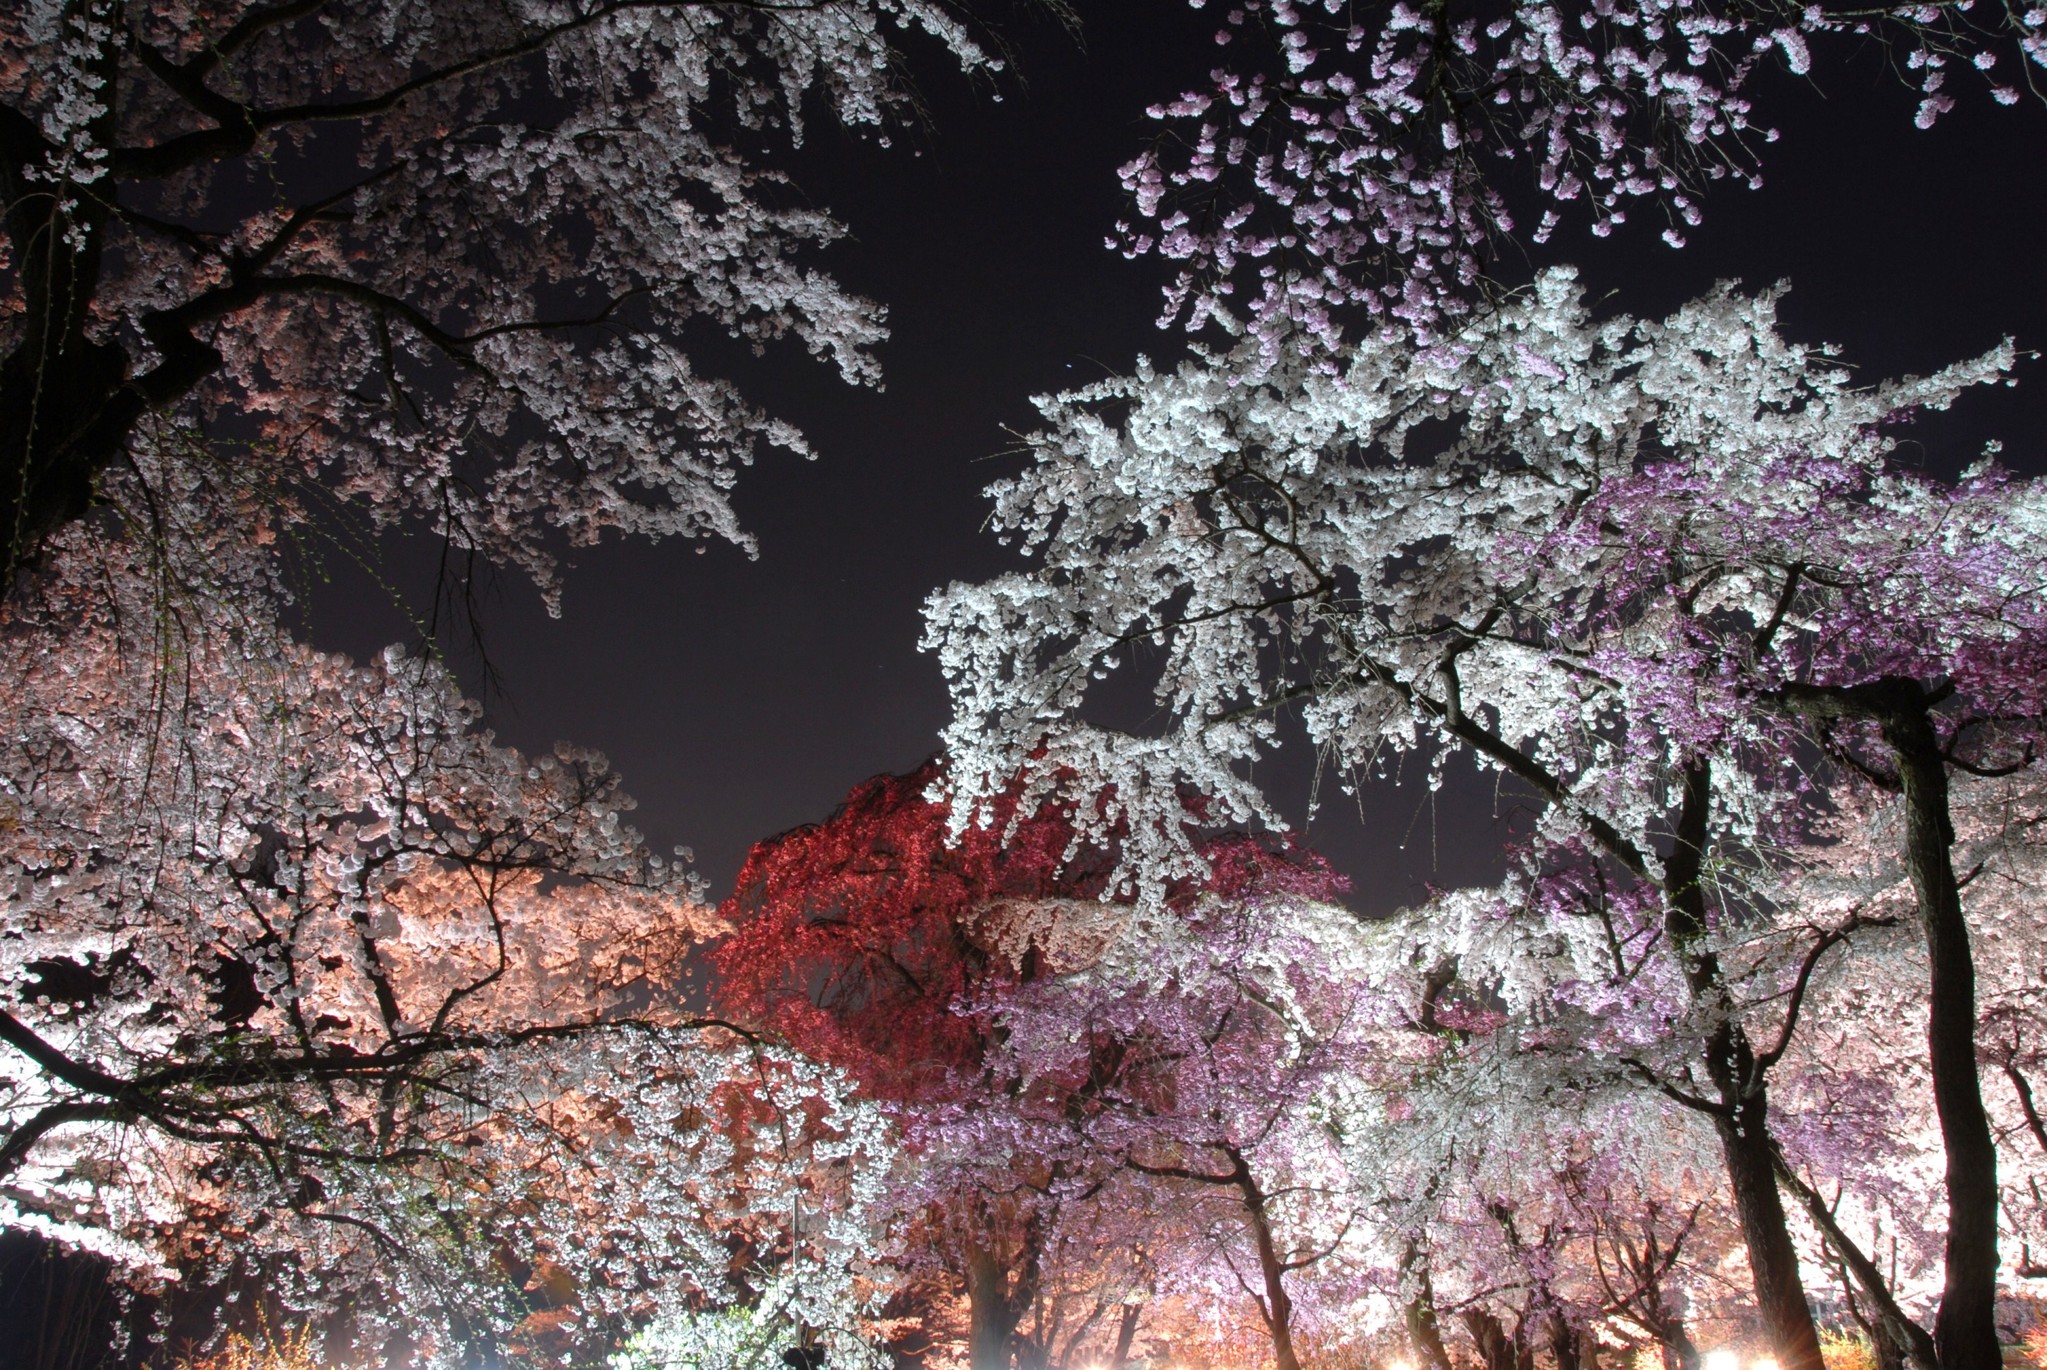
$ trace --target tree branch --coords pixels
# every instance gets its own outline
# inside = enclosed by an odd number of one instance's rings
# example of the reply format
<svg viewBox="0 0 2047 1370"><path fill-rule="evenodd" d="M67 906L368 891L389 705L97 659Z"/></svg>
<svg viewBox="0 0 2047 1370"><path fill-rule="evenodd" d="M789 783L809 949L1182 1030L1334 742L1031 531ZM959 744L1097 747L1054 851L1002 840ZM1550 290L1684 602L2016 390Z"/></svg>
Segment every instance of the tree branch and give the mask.
<svg viewBox="0 0 2047 1370"><path fill-rule="evenodd" d="M1810 982L1817 965L1827 951L1864 927L1895 927L1896 919L1891 916L1868 916L1857 914L1839 926L1821 933L1804 956L1789 995L1788 1007L1776 1041L1770 1048L1757 1055L1752 1063L1750 1092L1759 1085L1764 1074L1780 1060L1790 1045Z"/></svg>

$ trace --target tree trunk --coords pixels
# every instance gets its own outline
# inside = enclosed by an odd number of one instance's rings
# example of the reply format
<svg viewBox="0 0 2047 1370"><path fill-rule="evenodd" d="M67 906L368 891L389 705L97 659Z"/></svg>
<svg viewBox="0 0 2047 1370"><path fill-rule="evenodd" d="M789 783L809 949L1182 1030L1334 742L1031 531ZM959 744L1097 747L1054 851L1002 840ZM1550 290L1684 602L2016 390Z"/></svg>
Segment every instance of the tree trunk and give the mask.
<svg viewBox="0 0 2047 1370"><path fill-rule="evenodd" d="M1545 1335L1558 1370L1583 1370L1579 1341L1575 1330L1560 1312L1552 1310L1545 1317Z"/></svg>
<svg viewBox="0 0 2047 1370"><path fill-rule="evenodd" d="M1452 1364L1442 1337L1433 1299L1433 1288L1429 1264L1418 1243L1410 1241L1403 1256L1403 1273L1414 1271L1417 1291L1407 1301L1403 1311L1406 1328L1414 1350L1428 1370L1452 1370Z"/></svg>
<svg viewBox="0 0 2047 1370"><path fill-rule="evenodd" d="M1225 1148L1233 1164L1235 1182L1243 1196L1259 1259L1265 1294L1265 1315L1275 1356L1275 1370L1301 1370L1291 1337L1291 1300L1284 1284L1285 1267L1277 1249L1266 1210L1266 1197L1252 1173L1244 1156L1233 1147Z"/></svg>
<svg viewBox="0 0 2047 1370"><path fill-rule="evenodd" d="M1776 1180L1774 1143L1767 1126L1767 1094L1759 1089L1751 1096L1722 1088L1722 1103L1733 1112L1715 1119L1745 1239L1758 1308L1778 1363L1787 1370L1823 1370L1817 1331L1802 1284L1798 1256ZM1740 1063L1749 1055L1745 1038L1722 1029L1709 1049L1731 1063ZM1728 1071L1738 1080L1742 1072Z"/></svg>
<svg viewBox="0 0 2047 1370"><path fill-rule="evenodd" d="M1715 955L1705 946L1708 929L1703 875L1711 792L1710 763L1699 759L1688 767L1672 853L1666 865L1666 896L1672 942L1681 955L1693 998L1718 1010L1719 1025L1707 1039L1704 1064L1719 1099L1713 1116L1745 1240L1757 1305L1770 1346L1781 1370L1824 1370L1816 1326L1803 1288L1797 1252L1777 1185L1774 1142L1768 1127L1768 1091L1755 1075L1753 1050L1740 1023Z"/></svg>
<svg viewBox="0 0 2047 1370"><path fill-rule="evenodd" d="M1499 1319L1486 1309L1474 1307L1465 1310L1461 1316L1485 1370L1522 1370L1523 1355L1519 1337L1510 1335Z"/></svg>
<svg viewBox="0 0 2047 1370"><path fill-rule="evenodd" d="M1696 1343L1690 1336L1681 1316L1671 1311L1659 1292L1657 1296L1658 1322L1653 1331L1662 1350L1662 1361L1667 1370L1700 1370L1702 1357Z"/></svg>
<svg viewBox="0 0 2047 1370"><path fill-rule="evenodd" d="M1111 1370L1121 1370L1127 1365L1144 1306L1140 1304L1129 1303L1123 1306L1119 1321L1117 1335L1110 1363Z"/></svg>
<svg viewBox="0 0 2047 1370"><path fill-rule="evenodd" d="M1913 1370L1937 1370L1938 1356L1934 1340L1898 1306L1877 1266L1840 1227L1819 1193L1791 1170L1779 1153L1778 1164L1783 1183L1799 1198L1807 1213L1873 1310L1873 1319L1866 1319L1851 1303L1851 1311L1870 1333L1880 1367L1889 1370L1909 1366Z"/></svg>
<svg viewBox="0 0 2047 1370"><path fill-rule="evenodd" d="M1696 1345L1680 1322L1673 1318L1657 1330L1657 1338L1662 1350L1662 1361L1667 1370L1700 1370L1702 1359Z"/></svg>
<svg viewBox="0 0 2047 1370"><path fill-rule="evenodd" d="M1921 688L1907 681L1897 695L1910 694L1882 715L1882 734L1895 755L1905 803L1905 860L1918 900L1930 969L1928 1036L1933 1091L1946 1154L1947 1226L1944 1289L1932 1337L1941 1370L1999 1370L2001 1353L1993 1314L1998 1266L1996 1153L1979 1082L1975 1045L1976 1007L1972 953L1950 850L1953 840L1945 766Z"/></svg>
<svg viewBox="0 0 2047 1370"><path fill-rule="evenodd" d="M1553 1307L1545 1316L1544 1325L1546 1339L1558 1370L1600 1370L1598 1339L1589 1329L1578 1327L1559 1309Z"/></svg>
<svg viewBox="0 0 2047 1370"><path fill-rule="evenodd" d="M991 1250L977 1247L968 1255L966 1277L970 1316L969 1351L971 1370L1009 1370L1011 1356L1010 1343L1017 1317L1008 1285L1007 1272Z"/></svg>
<svg viewBox="0 0 2047 1370"><path fill-rule="evenodd" d="M1665 1370L1700 1370L1702 1358L1695 1342L1689 1335L1682 1316L1671 1307L1662 1290L1660 1270L1655 1266L1653 1250L1637 1282L1641 1290L1639 1312L1632 1314L1655 1338L1661 1350L1661 1360ZM1587 1341L1596 1344L1596 1339L1588 1336Z"/></svg>

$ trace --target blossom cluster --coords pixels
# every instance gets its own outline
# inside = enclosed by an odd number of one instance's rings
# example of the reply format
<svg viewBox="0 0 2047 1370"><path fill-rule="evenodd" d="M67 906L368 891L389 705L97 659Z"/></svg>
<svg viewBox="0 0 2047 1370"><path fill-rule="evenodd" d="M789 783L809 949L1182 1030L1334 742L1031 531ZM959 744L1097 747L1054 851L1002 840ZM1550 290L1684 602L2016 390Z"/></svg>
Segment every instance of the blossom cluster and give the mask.
<svg viewBox="0 0 2047 1370"><path fill-rule="evenodd" d="M1756 6L1693 0L1589 0L1581 4L1393 3L1363 7L1326 0L1228 0L1214 38L1219 48L1210 83L1150 109L1160 133L1121 173L1135 210L1111 244L1180 264L1162 319L1198 329L1212 318L1239 321L1275 349L1290 337L1338 347L1348 320L1436 336L1452 329L1486 283L1497 241L1517 230L1511 204L1533 200L1532 242L1546 242L1569 210L1586 206L1594 235L1607 236L1639 206L1662 215L1665 241L1680 247L1714 181L1761 183L1763 147L1778 134L1753 122L1752 91L1770 64L1806 77L1820 51L1881 42L1920 97L1915 122L1926 128L1954 104L1953 74L1978 75L2001 104L2019 100L2027 65L2047 66L2047 9L2019 3L1875 6L1847 11L1780 0Z"/></svg>
<svg viewBox="0 0 2047 1370"><path fill-rule="evenodd" d="M787 337L854 384L875 384L884 312L820 271L815 255L845 231L742 149L801 143L806 103L854 129L884 130L902 103L895 38L915 31L970 71L995 67L957 15L936 0L845 0L801 6L376 0L331 6L164 4L136 7L32 5L0 15L0 90L7 91L4 155L11 204L4 250L21 266L0 285L0 344L25 378L93 351L111 386L132 378L153 409L230 425L248 463L362 502L379 522L420 518L461 547L524 567L557 604L560 540L587 546L604 534L744 538L727 499L736 471L768 448L808 455L803 436L703 365L703 336L721 334L755 352ZM86 461L86 472L40 471L41 449L14 456L29 504L91 476L148 435L131 424L55 461ZM41 386L41 426L54 434L92 427L124 393L77 393L74 380ZM45 221L67 241L56 259L23 257ZM9 390L7 403L28 409L36 394ZM30 516L30 533L70 515Z"/></svg>

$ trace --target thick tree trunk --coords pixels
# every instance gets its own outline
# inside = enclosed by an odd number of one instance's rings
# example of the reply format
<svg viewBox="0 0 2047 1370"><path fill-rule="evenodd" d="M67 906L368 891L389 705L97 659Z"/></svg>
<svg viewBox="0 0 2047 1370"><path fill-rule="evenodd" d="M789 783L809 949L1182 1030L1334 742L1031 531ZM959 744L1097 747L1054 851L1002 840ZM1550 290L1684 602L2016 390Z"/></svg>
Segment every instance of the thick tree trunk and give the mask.
<svg viewBox="0 0 2047 1370"><path fill-rule="evenodd" d="M1411 1241L1406 1248L1402 1263L1403 1273L1413 1272L1415 1280L1415 1293L1407 1300L1404 1310L1404 1320L1411 1343L1427 1370L1452 1370L1452 1364L1442 1337L1434 1303L1432 1279L1428 1261L1417 1243Z"/></svg>
<svg viewBox="0 0 2047 1370"><path fill-rule="evenodd" d="M1485 1370L1532 1370L1533 1361L1532 1348L1527 1346L1518 1326L1511 1335L1502 1322L1488 1310L1474 1307L1463 1311L1462 1318Z"/></svg>
<svg viewBox="0 0 2047 1370"><path fill-rule="evenodd" d="M1899 702L1882 716L1882 731L1895 756L1903 792L1905 819L1904 857L1918 900L1930 969L1928 1036L1933 1090L1946 1153L1947 1228L1944 1290L1932 1335L1941 1370L1998 1370L2002 1358L1993 1314L1998 1266L1996 1151L1980 1088L1975 1046L1976 1006L1972 952L1950 851L1953 840L1945 766L1923 691L1906 681Z"/></svg>
<svg viewBox="0 0 2047 1370"><path fill-rule="evenodd" d="M1122 1370L1127 1364L1144 1308L1142 1304L1128 1303L1121 1309L1116 1340L1110 1362L1110 1370Z"/></svg>
<svg viewBox="0 0 2047 1370"><path fill-rule="evenodd" d="M970 1315L969 1350L971 1370L1009 1370L1011 1355L1011 1339L1017 1319L1006 1270L993 1252L985 1248L976 1248L967 1258L966 1279Z"/></svg>
<svg viewBox="0 0 2047 1370"><path fill-rule="evenodd" d="M1708 928L1703 877L1711 793L1710 764L1700 759L1688 768L1671 857L1666 866L1666 895L1673 943L1683 957L1692 997L1718 1010L1719 1025L1707 1039L1704 1064L1720 1104L1713 1116L1744 1236L1758 1310L1780 1370L1824 1370L1816 1328L1800 1275L1798 1256L1777 1184L1774 1141L1768 1127L1768 1091L1755 1075L1753 1050L1734 1010L1716 956L1705 947Z"/></svg>
<svg viewBox="0 0 2047 1370"><path fill-rule="evenodd" d="M1545 1333L1557 1370L1599 1370L1598 1342L1596 1336L1576 1326L1560 1311L1553 1309L1545 1316Z"/></svg>
<svg viewBox="0 0 2047 1370"><path fill-rule="evenodd" d="M1553 1310L1545 1316L1545 1336L1558 1370L1583 1370L1579 1339L1575 1331L1561 1314Z"/></svg>

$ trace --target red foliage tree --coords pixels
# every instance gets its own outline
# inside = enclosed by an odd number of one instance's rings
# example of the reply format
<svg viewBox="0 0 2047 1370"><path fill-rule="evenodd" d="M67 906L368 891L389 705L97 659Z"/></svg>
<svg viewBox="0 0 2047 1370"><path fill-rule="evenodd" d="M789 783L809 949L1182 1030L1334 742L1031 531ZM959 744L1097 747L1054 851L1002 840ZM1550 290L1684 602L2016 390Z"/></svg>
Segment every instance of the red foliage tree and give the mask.
<svg viewBox="0 0 2047 1370"><path fill-rule="evenodd" d="M1035 978L1045 957L1030 929L1048 922L1015 914L1050 902L1071 907L1052 923L1086 923L1109 890L1117 853L1078 843L1070 810L1052 804L1019 816L1014 795L992 807L990 823L949 839L947 807L926 797L941 773L935 760L904 776L882 775L861 783L831 817L756 844L721 912L736 930L713 953L722 1012L739 1021L766 1027L805 1053L846 1069L870 1095L912 1113L969 1100L974 1110L1012 1108L1059 1116L1070 1101L1028 1097L985 1056L993 1040L993 1015L1008 988ZM1014 1328L1042 1291L1048 1176L1019 1176L1014 1187L962 1182L962 1193L930 1193L931 1220L917 1225L935 1249L920 1256L964 1279L970 1307L971 1360L977 1370L1008 1365ZM1199 844L1211 872L1202 888L1232 898L1272 889L1331 896L1342 883L1319 857L1227 832ZM1199 823L1199 801L1189 805L1189 821Z"/></svg>
<svg viewBox="0 0 2047 1370"><path fill-rule="evenodd" d="M995 951L1001 907L1046 900L1098 900L1107 892L1116 854L1077 843L1075 826L1064 806L1049 805L1018 819L1014 796L993 807L990 823L949 839L947 807L926 797L941 770L935 758L907 775L880 775L858 785L829 819L756 843L720 911L736 930L713 951L723 1010L736 1020L768 1026L806 1053L846 1069L878 1098L908 1103L963 1084L978 1068L985 1025L961 1005L966 996L1034 973L1032 954L1019 964ZM1268 890L1330 898L1346 886L1318 855L1235 832L1210 835L1199 847L1211 870L1203 889L1230 898Z"/></svg>
<svg viewBox="0 0 2047 1370"><path fill-rule="evenodd" d="M975 913L999 901L1098 895L1107 869L1073 850L1073 827L1052 808L1012 823L1013 803L992 827L973 829L949 843L945 807L925 797L939 769L935 760L907 775L882 775L859 784L831 817L756 844L721 912L737 929L713 954L723 1012L740 1021L768 1025L801 1051L844 1068L873 1096L907 1109L989 1090L979 1070L988 1024L962 1005L1030 972L995 953L975 933ZM977 1194L941 1197L927 1240L935 1263L963 1276L968 1294L974 1364L1006 1363L1009 1335L1036 1292L1037 1226L1016 1206Z"/></svg>
<svg viewBox="0 0 2047 1370"><path fill-rule="evenodd" d="M983 1024L955 1007L968 991L1028 972L991 953L975 932L975 911L1005 901L1098 897L1110 864L1074 847L1074 828L1061 812L1049 807L1012 825L1014 801L995 823L948 842L946 807L925 797L939 770L935 760L906 775L882 775L859 784L831 817L756 844L721 911L737 930L714 953L724 1011L740 1021L769 1024L793 1046L850 1071L873 1095L900 1103L962 1086L979 1064Z"/></svg>

